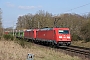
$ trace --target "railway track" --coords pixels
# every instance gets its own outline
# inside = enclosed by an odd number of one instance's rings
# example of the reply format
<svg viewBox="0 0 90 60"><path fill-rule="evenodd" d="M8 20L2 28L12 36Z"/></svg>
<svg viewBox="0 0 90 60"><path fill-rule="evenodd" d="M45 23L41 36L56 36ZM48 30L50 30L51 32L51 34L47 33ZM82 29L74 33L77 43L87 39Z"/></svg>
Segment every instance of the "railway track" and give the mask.
<svg viewBox="0 0 90 60"><path fill-rule="evenodd" d="M77 46L69 45L71 46L61 46L57 48L52 48L53 50L62 52L69 55L73 57L73 56L77 56L81 58L83 60L90 60L90 48L81 47ZM51 46L49 46L43 45L44 47L51 48ZM41 45L42 47L42 43Z"/></svg>
<svg viewBox="0 0 90 60"><path fill-rule="evenodd" d="M63 46L65 47L59 47L58 50L59 52L59 50L64 52L64 53L68 54L72 56L78 56L82 58L82 60L90 60L90 48L81 47L77 46L67 46L69 47Z"/></svg>

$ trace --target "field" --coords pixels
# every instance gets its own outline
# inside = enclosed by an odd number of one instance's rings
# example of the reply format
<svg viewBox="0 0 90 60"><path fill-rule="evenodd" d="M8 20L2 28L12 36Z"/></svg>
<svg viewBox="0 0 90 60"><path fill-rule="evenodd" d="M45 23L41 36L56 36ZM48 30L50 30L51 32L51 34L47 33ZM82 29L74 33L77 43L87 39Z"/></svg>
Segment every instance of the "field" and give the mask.
<svg viewBox="0 0 90 60"><path fill-rule="evenodd" d="M23 43L26 45L21 45L23 44L20 45L19 41L12 41L0 40L0 60L26 60L27 58L27 54L29 53L34 54L34 60L80 60L80 58L76 57L77 56L72 57L61 52L58 52L54 50L51 48L42 47L38 45L28 42ZM22 47L23 46L25 47Z"/></svg>

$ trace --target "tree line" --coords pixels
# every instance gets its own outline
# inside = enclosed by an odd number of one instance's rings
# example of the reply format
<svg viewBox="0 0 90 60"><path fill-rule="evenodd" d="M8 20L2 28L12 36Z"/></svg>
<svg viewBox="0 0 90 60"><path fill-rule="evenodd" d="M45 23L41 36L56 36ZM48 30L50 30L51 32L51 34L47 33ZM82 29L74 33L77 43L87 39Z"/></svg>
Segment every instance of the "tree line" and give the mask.
<svg viewBox="0 0 90 60"><path fill-rule="evenodd" d="M21 16L19 16L17 20L16 27L17 30L30 29L34 29L48 27L48 28L59 27L63 27L61 28L65 27L70 28L70 32L72 37L72 40L77 40L75 41L80 40L84 40L86 42L90 41L90 34L89 36L90 32L90 13L89 13L85 15L81 15L73 13L67 13L54 15L51 13L47 12L43 10L39 10L36 14L33 15L32 13L29 13L25 15ZM1 17L2 13L1 8L0 10L0 31L2 31L2 24L1 19L2 21L2 15Z"/></svg>
<svg viewBox="0 0 90 60"><path fill-rule="evenodd" d="M17 25L16 29L18 30L27 29L42 28L47 27L51 28L54 27L65 27L70 28L71 36L72 36L72 40L77 40L75 41L80 40L85 40L86 42L90 41L90 34L89 36L90 32L90 13L89 13L86 15L82 15L71 13L67 13L63 14L53 15L52 13L46 12L42 10L39 11L34 15L30 13L22 16L19 16L17 20L17 24L15 25Z"/></svg>

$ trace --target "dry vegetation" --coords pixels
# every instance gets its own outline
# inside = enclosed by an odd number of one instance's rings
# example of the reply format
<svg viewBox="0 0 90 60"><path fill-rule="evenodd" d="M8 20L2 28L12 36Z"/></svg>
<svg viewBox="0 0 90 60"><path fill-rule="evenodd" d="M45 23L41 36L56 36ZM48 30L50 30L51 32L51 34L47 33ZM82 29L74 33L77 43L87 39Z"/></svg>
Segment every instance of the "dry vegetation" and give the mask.
<svg viewBox="0 0 90 60"><path fill-rule="evenodd" d="M84 47L90 48L90 42L78 41L72 41L72 45Z"/></svg>
<svg viewBox="0 0 90 60"><path fill-rule="evenodd" d="M24 48L20 45L15 42L17 41L11 41L1 40L0 43L0 60L26 60L27 58L27 54L30 53L34 54L34 60L81 60L77 57L72 57L68 55L66 55L60 52L58 52L50 48L50 49L45 48L47 47L41 47L29 42L25 42L27 43L27 46L26 44Z"/></svg>

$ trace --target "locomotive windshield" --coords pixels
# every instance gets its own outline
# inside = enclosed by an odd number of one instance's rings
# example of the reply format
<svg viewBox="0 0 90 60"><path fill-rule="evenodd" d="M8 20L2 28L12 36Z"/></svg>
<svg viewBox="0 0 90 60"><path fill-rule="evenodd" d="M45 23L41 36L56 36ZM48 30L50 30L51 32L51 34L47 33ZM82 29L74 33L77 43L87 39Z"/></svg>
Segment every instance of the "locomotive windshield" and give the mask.
<svg viewBox="0 0 90 60"><path fill-rule="evenodd" d="M69 34L69 30L59 30L59 34Z"/></svg>

